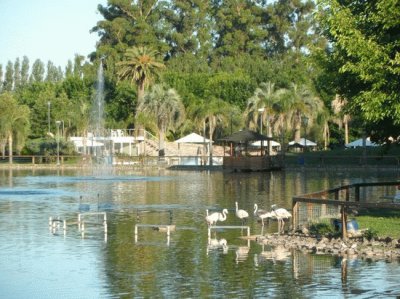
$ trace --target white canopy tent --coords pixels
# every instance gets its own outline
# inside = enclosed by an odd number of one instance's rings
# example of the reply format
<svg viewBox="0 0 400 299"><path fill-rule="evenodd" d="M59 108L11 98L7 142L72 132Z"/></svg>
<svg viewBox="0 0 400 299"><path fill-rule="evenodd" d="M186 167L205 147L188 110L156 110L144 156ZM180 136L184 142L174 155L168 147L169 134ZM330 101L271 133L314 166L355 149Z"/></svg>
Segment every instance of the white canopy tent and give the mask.
<svg viewBox="0 0 400 299"><path fill-rule="evenodd" d="M291 146L298 145L303 147L307 146L308 147L314 147L318 145L314 142L304 138L301 138L298 142L294 141L294 140L289 142L288 145Z"/></svg>
<svg viewBox="0 0 400 299"><path fill-rule="evenodd" d="M181 147L180 149L181 144L198 144L197 150L196 157L187 157L180 161L180 164L185 165L205 165L207 159L209 159L210 153L210 148L213 142L213 141L202 136L196 133L192 133L174 141L178 144L179 157L181 155Z"/></svg>
<svg viewBox="0 0 400 299"><path fill-rule="evenodd" d="M179 143L200 143L198 144L210 143L210 140L196 133L192 133L179 139L174 142ZM212 143L214 142L212 141L211 141Z"/></svg>
<svg viewBox="0 0 400 299"><path fill-rule="evenodd" d="M345 145L346 148L351 148L362 147L363 145L363 139L361 138L362 139L358 139ZM365 146L369 147L373 147L378 146L378 144L371 142L369 136L365 141Z"/></svg>

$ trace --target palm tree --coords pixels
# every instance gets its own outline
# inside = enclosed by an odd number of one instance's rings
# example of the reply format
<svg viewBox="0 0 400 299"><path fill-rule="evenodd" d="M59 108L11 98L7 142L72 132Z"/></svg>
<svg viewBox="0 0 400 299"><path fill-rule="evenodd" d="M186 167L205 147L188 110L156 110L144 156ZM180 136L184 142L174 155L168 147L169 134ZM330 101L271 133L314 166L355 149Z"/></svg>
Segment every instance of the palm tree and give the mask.
<svg viewBox="0 0 400 299"><path fill-rule="evenodd" d="M165 67L163 63L155 59L157 52L150 48L142 46L143 47L135 47L127 49L124 55L124 60L117 63L118 70L117 74L120 80L127 80L131 82L136 84L137 88L137 99L139 105L142 100L144 95L145 89L149 84L153 78L153 77L157 75L159 71Z"/></svg>
<svg viewBox="0 0 400 299"><path fill-rule="evenodd" d="M83 98L79 98L76 103L71 110L72 113L69 112L68 114L75 124L76 125L76 129L78 136L83 136L83 151L86 155L87 153L87 141L88 131L90 123L90 103Z"/></svg>
<svg viewBox="0 0 400 299"><path fill-rule="evenodd" d="M324 141L324 148L325 150L328 148L330 136L329 122L331 119L331 115L328 109L324 107L323 109L318 115L316 119L316 123L319 124L320 127L322 132L322 136Z"/></svg>
<svg viewBox="0 0 400 299"><path fill-rule="evenodd" d="M0 95L0 140L3 145L3 156L5 151L5 144L8 143L9 157L9 163L12 164L13 162L13 144L14 138L17 142L17 150L19 151L22 147L29 132L30 126L29 120L30 118L30 111L28 106L24 105L19 105L11 93L4 93Z"/></svg>
<svg viewBox="0 0 400 299"><path fill-rule="evenodd" d="M294 140L299 141L301 137L301 131L302 117L304 116L308 117L309 121L309 125L312 126L314 120L320 111L321 112L324 106L322 101L311 92L305 85L299 86L293 83L290 90L289 107L290 110L288 119L294 129Z"/></svg>
<svg viewBox="0 0 400 299"><path fill-rule="evenodd" d="M206 136L206 129L208 126L208 137L210 141L209 148L210 164L212 164L212 142L214 133L218 127L225 127L228 123L231 116L234 112L234 108L228 103L222 100L214 98L212 98L206 102L203 100L191 106L190 113L196 124L203 127L203 135Z"/></svg>
<svg viewBox="0 0 400 299"><path fill-rule="evenodd" d="M283 127L282 118L280 113L283 106L284 96L287 90L283 89L276 89L275 84L271 82L261 83L259 87L254 92L253 96L248 99L246 109L244 113L244 117L246 120L247 127L251 129L259 127L257 122L259 119L261 123L265 125L267 129L266 133L269 137L278 133L278 128L282 133ZM271 153L271 147L269 143L268 153ZM260 128L261 132L262 128Z"/></svg>
<svg viewBox="0 0 400 299"><path fill-rule="evenodd" d="M342 98L338 95L336 95L334 100L333 100L331 104L333 111L334 115L336 115L335 121L338 125L340 129L344 126L344 130L345 144L349 144L349 127L348 125L351 119L350 115L345 113L344 108L347 104L347 100Z"/></svg>
<svg viewBox="0 0 400 299"><path fill-rule="evenodd" d="M247 100L247 106L244 114L246 122L248 128L253 129L258 127L258 120L262 118L262 123L265 124L269 131L270 128L270 117L276 113L273 110L273 106L275 99L275 84L271 82L261 83L260 87L256 88L252 97ZM269 134L269 132L266 133Z"/></svg>
<svg viewBox="0 0 400 299"><path fill-rule="evenodd" d="M161 84L156 84L151 89L149 93L145 93L143 100L139 104L138 111L146 114L155 120L159 133L159 142L160 140L159 150L160 156L165 152L164 145L165 137L167 130L174 130L183 122L185 115L185 110L180 97L174 89L168 88Z"/></svg>

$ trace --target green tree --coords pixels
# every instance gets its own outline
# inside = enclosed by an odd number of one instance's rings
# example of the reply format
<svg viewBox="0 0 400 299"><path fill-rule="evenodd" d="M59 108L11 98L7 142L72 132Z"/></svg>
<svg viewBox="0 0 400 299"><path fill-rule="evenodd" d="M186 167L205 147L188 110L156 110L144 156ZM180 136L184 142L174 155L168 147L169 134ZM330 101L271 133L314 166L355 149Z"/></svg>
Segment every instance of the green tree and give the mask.
<svg viewBox="0 0 400 299"><path fill-rule="evenodd" d="M14 82L14 72L13 63L10 61L8 61L6 68L4 81L3 82L3 91L11 91L13 90Z"/></svg>
<svg viewBox="0 0 400 299"><path fill-rule="evenodd" d="M146 114L155 120L159 133L160 146L159 149L160 155L164 155L165 151L164 142L167 131L170 130L174 131L182 122L185 116L185 110L180 98L180 97L174 89L168 88L160 84L155 84L148 93L147 92L137 108L139 112Z"/></svg>
<svg viewBox="0 0 400 299"><path fill-rule="evenodd" d="M298 85L293 83L289 92L288 115L287 119L288 119L294 132L294 140L299 141L301 137L302 117L304 116L308 118L308 127L311 127L319 113L323 110L324 106L323 102L317 97L314 94L307 86L303 85Z"/></svg>
<svg viewBox="0 0 400 299"><path fill-rule="evenodd" d="M65 76L66 78L74 76L73 75L73 64L71 60L68 60L67 65L65 69Z"/></svg>
<svg viewBox="0 0 400 299"><path fill-rule="evenodd" d="M44 81L45 67L43 62L39 59L36 59L32 66L32 71L30 77L30 82L42 82Z"/></svg>
<svg viewBox="0 0 400 299"><path fill-rule="evenodd" d="M62 80L63 79L62 74L59 73L59 69L55 66L53 62L49 61L48 60L47 67L46 76L45 81L52 82L58 82Z"/></svg>
<svg viewBox="0 0 400 299"><path fill-rule="evenodd" d="M335 123L337 123L340 129L344 128L344 140L345 144L349 143L349 123L351 119L351 117L344 109L347 103L347 101L339 96L340 95L336 95L335 99L333 100L331 104L333 112L333 116L332 117Z"/></svg>
<svg viewBox="0 0 400 299"><path fill-rule="evenodd" d="M28 134L30 126L29 122L29 118L30 112L28 107L24 105L19 105L16 100L11 93L4 93L0 95L0 140L3 145L8 144L9 162L11 165L13 162L13 149L14 139L16 142L18 153L24 144L26 138ZM5 146L2 146L3 155L6 154L4 150Z"/></svg>
<svg viewBox="0 0 400 299"><path fill-rule="evenodd" d="M216 130L219 128L223 128L227 126L231 120L232 115L236 112L233 106L228 103L224 102L223 100L212 97L207 100L199 100L198 102L194 103L188 108L189 112L189 116L194 120L194 122L198 128L202 128L203 132L203 136L205 136L208 128L208 137L210 141L209 148L210 163L212 163L212 156L213 152L212 147L212 140L214 140Z"/></svg>
<svg viewBox="0 0 400 299"><path fill-rule="evenodd" d="M21 84L21 66L19 58L16 58L15 62L14 63L14 89L17 89Z"/></svg>
<svg viewBox="0 0 400 299"><path fill-rule="evenodd" d="M287 95L287 89L277 88L275 84L271 82L261 83L261 84L254 92L253 96L248 99L246 109L244 113L244 116L247 127L251 129L255 129L260 127L259 120L266 128L265 134L270 137L280 135L282 135L284 130L284 116L287 112L285 104L285 95ZM268 152L271 153L271 145L269 144ZM264 128L260 128L261 131Z"/></svg>
<svg viewBox="0 0 400 299"><path fill-rule="evenodd" d="M212 75L209 79L205 87L204 98L210 98L215 97L233 105L236 105L242 109L246 106L246 99L251 95L255 88L255 82L247 75L241 71L228 73L226 72L219 72Z"/></svg>
<svg viewBox="0 0 400 299"><path fill-rule="evenodd" d="M212 18L214 22L213 35L215 46L215 50L218 56L237 56L244 53L262 53L262 42L266 37L266 31L261 28L262 17L260 8L252 1L237 0L219 1L211 1L212 5Z"/></svg>
<svg viewBox="0 0 400 299"><path fill-rule="evenodd" d="M166 20L169 28L166 33L166 40L170 49L168 54L169 58L178 56L187 55L191 54L195 56L199 59L207 57L211 47L211 25L208 17L209 13L209 1L197 0L190 1L184 0L174 0L169 2L169 6L165 10Z"/></svg>
<svg viewBox="0 0 400 299"><path fill-rule="evenodd" d="M156 76L160 73L158 72L165 67L163 63L156 59L156 51L146 47L134 47L126 50L124 58L126 58L122 61L117 63L118 71L118 76L120 80L126 80L132 83L135 83L137 87L137 101L139 105L143 99L145 89L154 78Z"/></svg>
<svg viewBox="0 0 400 299"><path fill-rule="evenodd" d="M128 1L126 0L114 0L108 1L107 6L98 5L98 10L104 19L98 22L96 26L92 28L92 32L97 32L100 37L98 42L97 51L108 56L112 56L115 61L118 61L128 47L141 46L151 47L163 53L167 52L164 35L164 9L165 1L149 0Z"/></svg>
<svg viewBox="0 0 400 299"><path fill-rule="evenodd" d="M274 106L277 100L277 90L274 83L270 82L261 83L259 87L255 90L253 96L247 100L247 106L244 112L244 116L246 120L246 126L251 129L259 128L258 120L262 118L262 122L267 128L267 135L271 137L271 120L275 115Z"/></svg>
<svg viewBox="0 0 400 299"><path fill-rule="evenodd" d="M387 139L390 135L397 136L400 125L400 72L399 37L398 33L400 29L399 20L400 12L397 0L377 0L365 2L356 1L319 0L318 4L319 12L318 16L323 32L330 41L331 46L326 53L329 71L333 73L333 87L340 96L347 99L349 107L353 113L358 115L366 123L370 123L383 139ZM386 129L380 128L385 125Z"/></svg>
<svg viewBox="0 0 400 299"><path fill-rule="evenodd" d="M28 83L29 79L29 60L27 56L24 56L22 60L21 69L21 85L24 86Z"/></svg>

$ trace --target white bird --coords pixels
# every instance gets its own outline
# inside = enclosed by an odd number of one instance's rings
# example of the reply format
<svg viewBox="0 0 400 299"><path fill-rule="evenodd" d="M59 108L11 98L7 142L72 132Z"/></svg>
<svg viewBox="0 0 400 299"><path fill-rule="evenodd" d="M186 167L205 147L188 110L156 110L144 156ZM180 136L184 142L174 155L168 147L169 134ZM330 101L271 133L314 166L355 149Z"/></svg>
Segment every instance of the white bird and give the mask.
<svg viewBox="0 0 400 299"><path fill-rule="evenodd" d="M258 206L255 202L254 207L254 216L258 217L260 218L262 222L262 226L264 226L264 219L269 218L273 218L273 217L272 213L261 209L258 209Z"/></svg>
<svg viewBox="0 0 400 299"><path fill-rule="evenodd" d="M206 216L205 219L209 226L214 225L218 222L216 221L225 221L226 219L226 214L228 214L228 213L227 209L223 209L222 212L215 212Z"/></svg>
<svg viewBox="0 0 400 299"><path fill-rule="evenodd" d="M281 208L275 209L276 205L275 204L271 206L272 208L272 213L278 221L278 232L279 234L282 230L283 232L285 222L284 219L288 219L288 218L292 217L292 214L286 210L287 209Z"/></svg>
<svg viewBox="0 0 400 299"><path fill-rule="evenodd" d="M248 212L242 209L238 209L238 202L235 202L236 208L236 215L240 220L241 218L242 224L242 226L244 222L249 216Z"/></svg>

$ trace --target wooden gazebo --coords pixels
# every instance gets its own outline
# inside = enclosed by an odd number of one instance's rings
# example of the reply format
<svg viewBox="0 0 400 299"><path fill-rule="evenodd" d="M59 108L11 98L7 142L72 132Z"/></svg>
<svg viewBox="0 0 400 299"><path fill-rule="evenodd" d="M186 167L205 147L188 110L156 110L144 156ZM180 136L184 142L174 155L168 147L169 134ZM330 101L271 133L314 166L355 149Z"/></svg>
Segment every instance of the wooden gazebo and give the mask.
<svg viewBox="0 0 400 299"><path fill-rule="evenodd" d="M230 156L223 156L223 168L228 170L237 171L262 171L275 169L280 167L276 162L274 163L268 150L268 142L272 141L272 138L250 130L242 130L232 134L232 135L217 140L225 144L229 144L230 148ZM248 149L250 144L255 141L261 141L262 143L260 154L256 156L250 156ZM266 146L264 149L264 141Z"/></svg>

